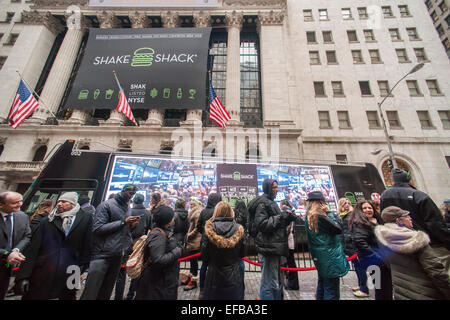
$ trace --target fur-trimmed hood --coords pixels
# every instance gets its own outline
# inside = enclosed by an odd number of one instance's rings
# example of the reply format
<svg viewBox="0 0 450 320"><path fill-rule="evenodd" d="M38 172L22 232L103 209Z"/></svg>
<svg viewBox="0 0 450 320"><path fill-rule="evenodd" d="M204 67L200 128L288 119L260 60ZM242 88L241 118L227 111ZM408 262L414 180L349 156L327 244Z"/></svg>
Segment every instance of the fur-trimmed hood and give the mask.
<svg viewBox="0 0 450 320"><path fill-rule="evenodd" d="M244 228L240 225L234 222L233 218L216 218L213 222L210 218L205 225L205 234L211 243L215 245L217 248L224 249L234 248L239 242L243 238L244 232Z"/></svg>
<svg viewBox="0 0 450 320"><path fill-rule="evenodd" d="M380 243L389 248L395 252L403 254L409 254L414 253L421 249L429 244L430 240L428 235L421 231L417 231L409 229L405 227L401 227L394 223L388 223L376 226L374 231L377 238Z"/></svg>

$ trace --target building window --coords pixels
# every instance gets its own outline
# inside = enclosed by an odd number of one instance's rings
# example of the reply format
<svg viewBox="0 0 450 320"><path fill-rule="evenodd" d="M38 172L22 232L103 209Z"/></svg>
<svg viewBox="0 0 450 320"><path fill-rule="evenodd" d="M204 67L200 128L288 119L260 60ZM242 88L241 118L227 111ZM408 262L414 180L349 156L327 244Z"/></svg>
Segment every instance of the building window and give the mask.
<svg viewBox="0 0 450 320"><path fill-rule="evenodd" d="M389 29L389 31L391 38L392 41L401 41L401 39L399 31L397 28L392 28L394 29Z"/></svg>
<svg viewBox="0 0 450 320"><path fill-rule="evenodd" d="M438 111L438 113L442 123L444 129L450 129L450 111L448 110L444 110L442 111Z"/></svg>
<svg viewBox="0 0 450 320"><path fill-rule="evenodd" d="M344 154L336 154L336 160L337 164L346 164L348 163L347 158L348 157Z"/></svg>
<svg viewBox="0 0 450 320"><path fill-rule="evenodd" d="M437 31L439 35L439 37L443 36L445 33L444 29L440 23L436 28Z"/></svg>
<svg viewBox="0 0 450 320"><path fill-rule="evenodd" d="M336 52L334 51L326 51L327 63L330 64L337 64Z"/></svg>
<svg viewBox="0 0 450 320"><path fill-rule="evenodd" d="M310 64L314 65L321 64L320 62L320 58L319 53L318 51L309 51L310 59Z"/></svg>
<svg viewBox="0 0 450 320"><path fill-rule="evenodd" d="M349 8L343 8L341 9L342 17L344 20L348 20L353 19L352 16L351 9Z"/></svg>
<svg viewBox="0 0 450 320"><path fill-rule="evenodd" d="M424 48L414 48L414 50L417 60L417 62L422 62L427 61L427 58L425 53Z"/></svg>
<svg viewBox="0 0 450 320"><path fill-rule="evenodd" d="M306 32L307 39L307 43L309 44L313 43L317 43L315 31L310 31Z"/></svg>
<svg viewBox="0 0 450 320"><path fill-rule="evenodd" d="M379 90L380 92L380 96L384 97L388 95L390 89L389 86L388 81L378 81Z"/></svg>
<svg viewBox="0 0 450 320"><path fill-rule="evenodd" d="M357 7L359 17L361 20L365 19L369 19L368 18L367 8L365 7L359 7L358 9Z"/></svg>
<svg viewBox="0 0 450 320"><path fill-rule="evenodd" d="M357 35L356 31L354 30L347 30L347 33L349 42L358 42Z"/></svg>
<svg viewBox="0 0 450 320"><path fill-rule="evenodd" d="M365 29L367 30L363 30L366 43L367 42L372 42L376 40L374 34L373 30L369 29Z"/></svg>
<svg viewBox="0 0 450 320"><path fill-rule="evenodd" d="M9 45L13 46L17 40L19 36L19 34L11 33L9 37L9 38L8 42L5 42L4 45Z"/></svg>
<svg viewBox="0 0 450 320"><path fill-rule="evenodd" d="M3 66L6 61L7 57L3 56L0 56L0 70L1 70Z"/></svg>
<svg viewBox="0 0 450 320"><path fill-rule="evenodd" d="M209 68L211 71L211 79L214 89L222 104L226 106L226 97L225 93L226 89L226 83L227 55L227 33L222 31L221 33L218 28L215 32L213 28L213 32L211 34L211 43L209 53ZM203 112L204 116L207 112ZM212 122L208 125L213 125Z"/></svg>
<svg viewBox="0 0 450 320"><path fill-rule="evenodd" d="M442 42L442 43L446 50L449 50L450 48L450 40L449 42L448 38L445 38Z"/></svg>
<svg viewBox="0 0 450 320"><path fill-rule="evenodd" d="M406 28L407 33L409 37L409 40L415 41L416 40L420 40L419 36L418 36L416 28L412 27L413 28Z"/></svg>
<svg viewBox="0 0 450 320"><path fill-rule="evenodd" d="M339 124L339 128L342 129L350 129L351 127L348 111L338 111L337 113Z"/></svg>
<svg viewBox="0 0 450 320"><path fill-rule="evenodd" d="M40 146L36 151L35 153L32 161L43 161L45 157L45 155L47 151L47 146L43 145L45 146Z"/></svg>
<svg viewBox="0 0 450 320"><path fill-rule="evenodd" d="M325 96L324 82L314 82L314 85L315 95L321 97Z"/></svg>
<svg viewBox="0 0 450 320"><path fill-rule="evenodd" d="M434 128L434 127L429 116L429 115L428 111L417 111L417 113L419 120L421 124L421 128L423 129L427 129Z"/></svg>
<svg viewBox="0 0 450 320"><path fill-rule="evenodd" d="M450 14L446 16L448 17L445 18L446 23L448 28L450 28Z"/></svg>
<svg viewBox="0 0 450 320"><path fill-rule="evenodd" d="M430 95L442 95L442 93L437 82L437 80L426 80L427 85L430 93Z"/></svg>
<svg viewBox="0 0 450 320"><path fill-rule="evenodd" d="M328 14L327 9L319 9L319 20L325 21L323 20L328 20Z"/></svg>
<svg viewBox="0 0 450 320"><path fill-rule="evenodd" d="M379 50L375 49L376 50L369 50L369 53L372 65L373 64L380 63L382 62L380 57Z"/></svg>
<svg viewBox="0 0 450 320"><path fill-rule="evenodd" d="M410 62L406 52L406 49L396 49L396 53L398 58L398 62L401 63L406 63Z"/></svg>
<svg viewBox="0 0 450 320"><path fill-rule="evenodd" d="M333 41L332 32L330 31L323 31L322 34L323 38L323 42L326 43L333 43Z"/></svg>
<svg viewBox="0 0 450 320"><path fill-rule="evenodd" d="M390 128L401 128L400 120L399 119L398 112L396 111L386 111L386 113L388 120Z"/></svg>
<svg viewBox="0 0 450 320"><path fill-rule="evenodd" d="M320 111L318 112L319 118L319 124L321 129L329 129L331 128L331 124L329 112L327 111Z"/></svg>
<svg viewBox="0 0 450 320"><path fill-rule="evenodd" d="M432 5L432 0L426 0L425 3L427 7L427 9L430 9Z"/></svg>
<svg viewBox="0 0 450 320"><path fill-rule="evenodd" d="M6 16L6 20L4 22L8 23L11 22L15 14L15 12L7 12Z"/></svg>
<svg viewBox="0 0 450 320"><path fill-rule="evenodd" d="M341 81L333 81L331 82L332 86L333 94L335 96L342 96L344 95L343 86Z"/></svg>
<svg viewBox="0 0 450 320"><path fill-rule="evenodd" d="M369 81L359 81L359 84L361 93L363 96L372 95L370 87Z"/></svg>
<svg viewBox="0 0 450 320"><path fill-rule="evenodd" d="M445 156L448 167L450 168L450 156Z"/></svg>
<svg viewBox="0 0 450 320"><path fill-rule="evenodd" d="M419 88L417 80L408 80L406 81L407 85L410 95L411 96L422 96L421 92Z"/></svg>
<svg viewBox="0 0 450 320"><path fill-rule="evenodd" d="M382 8L383 16L386 18L390 18L394 17L392 11L391 7L389 6L383 6Z"/></svg>
<svg viewBox="0 0 450 320"><path fill-rule="evenodd" d="M381 128L381 127L377 111L366 111L366 113L370 129L377 129Z"/></svg>
<svg viewBox="0 0 450 320"><path fill-rule="evenodd" d="M356 64L360 64L364 63L364 61L362 55L361 50L352 50L351 53L352 53L353 63Z"/></svg>
<svg viewBox="0 0 450 320"><path fill-rule="evenodd" d="M411 16L407 5L399 5L398 7L400 12L400 16L403 17L409 17Z"/></svg>
<svg viewBox="0 0 450 320"><path fill-rule="evenodd" d="M311 21L315 20L313 18L312 10L308 9L304 10L303 11L304 21Z"/></svg>
<svg viewBox="0 0 450 320"><path fill-rule="evenodd" d="M246 127L262 127L262 114L261 91L259 45L259 39L255 27L250 31L241 33L240 59L241 71L241 97L240 101L241 109L241 114L240 121L243 122Z"/></svg>

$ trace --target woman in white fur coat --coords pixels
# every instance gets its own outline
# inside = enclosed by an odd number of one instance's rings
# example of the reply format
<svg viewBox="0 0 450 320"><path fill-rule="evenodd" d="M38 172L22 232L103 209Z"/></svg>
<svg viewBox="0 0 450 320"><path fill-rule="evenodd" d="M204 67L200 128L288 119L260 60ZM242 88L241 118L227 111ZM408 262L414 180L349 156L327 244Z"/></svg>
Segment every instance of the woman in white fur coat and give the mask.
<svg viewBox="0 0 450 320"><path fill-rule="evenodd" d="M434 252L432 248L429 244L430 240L428 235L421 231L416 231L412 229L413 225L408 211L403 210L398 207L391 206L386 208L382 212L382 218L385 223L384 225L378 225L375 229L375 234L379 242L386 247L389 252L387 260L390 264L394 291L394 298L397 300L450 300L450 271L444 267L449 263L441 260Z"/></svg>

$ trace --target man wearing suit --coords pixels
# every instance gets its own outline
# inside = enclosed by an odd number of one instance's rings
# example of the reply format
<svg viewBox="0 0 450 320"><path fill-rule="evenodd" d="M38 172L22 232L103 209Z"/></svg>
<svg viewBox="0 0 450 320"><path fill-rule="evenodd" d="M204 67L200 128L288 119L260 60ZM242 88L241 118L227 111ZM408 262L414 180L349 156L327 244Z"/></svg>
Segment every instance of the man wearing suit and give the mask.
<svg viewBox="0 0 450 320"><path fill-rule="evenodd" d="M22 195L15 192L8 191L0 194L0 211L1 215L0 224L0 300L3 300L8 289L11 275L12 267L24 261L25 257L22 253L30 243L31 231L29 225L29 219L27 215L19 211L22 204Z"/></svg>
<svg viewBox="0 0 450 320"><path fill-rule="evenodd" d="M30 245L25 254L27 258L16 275L16 283L23 293L22 300L45 300L49 299L76 300L76 283L71 280L78 269L79 273L78 278L87 267L90 260L93 216L81 209L78 203L78 196L76 192L66 192L59 197L55 208L48 217L44 218L34 234Z"/></svg>

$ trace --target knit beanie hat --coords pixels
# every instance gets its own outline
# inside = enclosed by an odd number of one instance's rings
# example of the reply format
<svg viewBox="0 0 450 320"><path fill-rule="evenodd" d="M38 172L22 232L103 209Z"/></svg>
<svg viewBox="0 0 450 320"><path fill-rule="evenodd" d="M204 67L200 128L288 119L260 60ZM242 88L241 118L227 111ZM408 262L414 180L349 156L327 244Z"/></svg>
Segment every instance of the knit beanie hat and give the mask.
<svg viewBox="0 0 450 320"><path fill-rule="evenodd" d="M159 227L163 227L169 223L173 219L174 215L174 211L170 207L163 205L162 205L153 210L153 219L155 226Z"/></svg>
<svg viewBox="0 0 450 320"><path fill-rule="evenodd" d="M78 203L78 194L75 192L67 192L63 194L58 198L58 201L62 200L65 201L69 202L75 205L79 204Z"/></svg>
<svg viewBox="0 0 450 320"><path fill-rule="evenodd" d="M409 182L410 180L410 173L406 171L396 168L392 170L392 176L394 183Z"/></svg>
<svg viewBox="0 0 450 320"><path fill-rule="evenodd" d="M133 198L133 202L136 204L142 204L144 201L144 196L142 194L136 193L134 197Z"/></svg>

